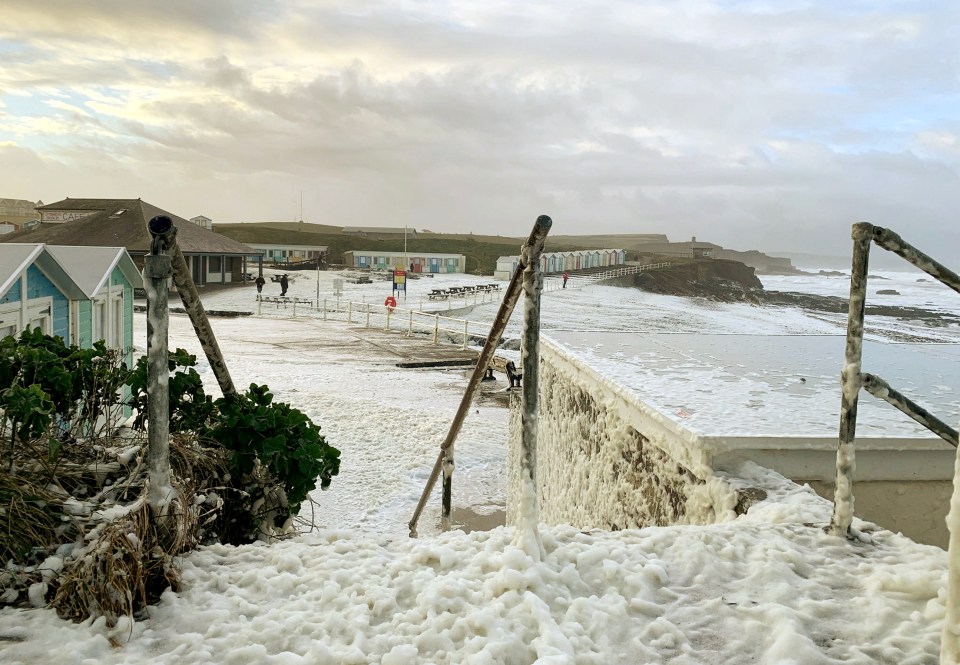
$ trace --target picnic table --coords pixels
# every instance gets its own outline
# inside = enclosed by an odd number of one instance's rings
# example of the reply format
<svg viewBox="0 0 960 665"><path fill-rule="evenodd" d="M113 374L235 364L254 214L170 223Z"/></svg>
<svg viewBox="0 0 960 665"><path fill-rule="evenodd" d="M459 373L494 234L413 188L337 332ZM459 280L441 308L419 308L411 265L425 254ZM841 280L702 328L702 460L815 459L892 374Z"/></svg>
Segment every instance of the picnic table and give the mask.
<svg viewBox="0 0 960 665"><path fill-rule="evenodd" d="M450 294L447 290L441 289L432 289L428 295L428 299L433 300L444 300L448 298Z"/></svg>

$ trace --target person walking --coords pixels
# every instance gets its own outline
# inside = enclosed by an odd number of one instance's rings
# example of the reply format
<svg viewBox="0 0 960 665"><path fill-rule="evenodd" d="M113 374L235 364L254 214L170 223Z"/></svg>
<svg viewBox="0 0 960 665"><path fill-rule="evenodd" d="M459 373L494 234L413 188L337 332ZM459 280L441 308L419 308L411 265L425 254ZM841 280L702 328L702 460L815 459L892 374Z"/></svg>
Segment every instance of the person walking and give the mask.
<svg viewBox="0 0 960 665"><path fill-rule="evenodd" d="M281 297L286 296L289 284L287 275L283 274L279 281L281 288Z"/></svg>
<svg viewBox="0 0 960 665"><path fill-rule="evenodd" d="M568 272L564 272L562 276L563 286L563 288L566 288L567 282L569 278L569 274Z"/></svg>
<svg viewBox="0 0 960 665"><path fill-rule="evenodd" d="M255 283L257 289L257 293L260 294L262 293L262 289L265 283L265 280L261 274L256 278Z"/></svg>

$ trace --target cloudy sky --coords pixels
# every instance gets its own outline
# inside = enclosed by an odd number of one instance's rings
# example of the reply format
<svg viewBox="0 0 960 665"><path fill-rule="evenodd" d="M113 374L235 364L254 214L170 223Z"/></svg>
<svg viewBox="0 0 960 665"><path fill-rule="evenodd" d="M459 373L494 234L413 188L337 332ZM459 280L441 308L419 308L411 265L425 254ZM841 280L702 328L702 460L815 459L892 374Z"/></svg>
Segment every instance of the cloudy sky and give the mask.
<svg viewBox="0 0 960 665"><path fill-rule="evenodd" d="M954 0L903 1L687 0L671 1L341 0L3 0L0 14L0 197L51 201L71 197L140 197L182 216L206 215L216 222L289 221L301 216L310 222L344 225L410 225L419 229L524 235L541 212L554 216L556 233L666 233L674 241L694 236L739 249L849 252L849 226L858 219L889 226L933 253L960 238L960 4Z"/></svg>

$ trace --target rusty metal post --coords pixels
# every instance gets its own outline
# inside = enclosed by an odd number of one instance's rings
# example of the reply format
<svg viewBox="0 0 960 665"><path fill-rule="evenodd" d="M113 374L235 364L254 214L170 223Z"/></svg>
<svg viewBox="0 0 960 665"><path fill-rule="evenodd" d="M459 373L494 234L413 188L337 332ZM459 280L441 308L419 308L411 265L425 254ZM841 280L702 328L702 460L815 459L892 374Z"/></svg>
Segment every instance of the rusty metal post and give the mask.
<svg viewBox="0 0 960 665"><path fill-rule="evenodd" d="M947 591L945 601L945 615L941 635L940 663L944 665L957 665L960 661L960 560L956 555L960 550L960 479L960 449L957 454L953 482L953 490L946 522L949 530Z"/></svg>
<svg viewBox="0 0 960 665"><path fill-rule="evenodd" d="M873 227L873 239L879 246L900 256L916 267L930 275L956 292L960 293L960 276L902 239L898 234L883 227Z"/></svg>
<svg viewBox="0 0 960 665"><path fill-rule="evenodd" d="M172 491L169 457L169 360L168 345L169 311L168 301L169 280L172 275L171 259L162 243L155 240L151 252L144 260L143 280L147 299L147 349L148 371L147 388L148 452L148 473L149 477L148 502L152 513L156 518L167 514Z"/></svg>
<svg viewBox="0 0 960 665"><path fill-rule="evenodd" d="M452 512L452 476L454 468L454 455L453 446L474 396L499 344L500 339L514 309L521 291L522 273L525 267L521 262L513 276L499 308L453 421L439 453L432 471L411 520L408 524L412 538L416 536L416 527L420 516L442 470L444 474L442 515L444 523L449 523ZM525 245L542 245L552 225L551 218L542 214L537 220Z"/></svg>
<svg viewBox="0 0 960 665"><path fill-rule="evenodd" d="M918 423L955 447L958 447L958 432L894 388L887 382L878 376L868 373L862 373L862 387L874 396L887 402Z"/></svg>
<svg viewBox="0 0 960 665"><path fill-rule="evenodd" d="M523 349L521 359L522 374L521 409L521 443L519 476L521 485L521 499L520 520L517 526L516 541L527 554L541 560L545 552L539 530L539 510L536 480L537 454L537 433L539 409L540 313L540 304L543 287L543 276L540 258L543 248L543 237L539 242L526 245L522 250L526 265L523 275L524 306L524 322L522 336Z"/></svg>
<svg viewBox="0 0 960 665"><path fill-rule="evenodd" d="M186 312L190 319L209 364L225 397L230 397L236 394L235 387L204 309L188 266L176 240L176 228L171 218L162 214L151 219L148 226L155 240L159 240L167 246L172 263L173 279Z"/></svg>
<svg viewBox="0 0 960 665"><path fill-rule="evenodd" d="M836 535L848 535L854 512L853 475L855 468L855 444L858 397L862 382L861 370L864 317L870 246L874 228L868 223L853 224L852 233L853 245L849 307L844 366L841 373L841 410L837 456L837 478L834 490L834 508L830 531Z"/></svg>

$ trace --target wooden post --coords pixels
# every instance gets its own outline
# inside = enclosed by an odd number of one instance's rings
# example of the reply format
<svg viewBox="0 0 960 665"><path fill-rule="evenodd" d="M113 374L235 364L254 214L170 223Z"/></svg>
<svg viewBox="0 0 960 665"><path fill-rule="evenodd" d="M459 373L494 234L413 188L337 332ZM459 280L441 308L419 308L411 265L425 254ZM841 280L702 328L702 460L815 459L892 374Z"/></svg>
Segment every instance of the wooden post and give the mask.
<svg viewBox="0 0 960 665"><path fill-rule="evenodd" d="M149 479L148 500L152 515L159 518L167 515L172 492L171 474L169 460L169 375L168 330L169 323L168 282L172 274L171 256L164 254L150 254L144 258L144 283L147 299L147 347L148 369L147 391L148 445L148 475ZM153 250L161 251L155 241Z"/></svg>
<svg viewBox="0 0 960 665"><path fill-rule="evenodd" d="M514 309L521 290L522 263L511 280L487 338L453 421L441 448L433 468L409 525L411 537L416 536L416 527L420 516L442 470L444 476L442 508L442 524L446 526L451 523L452 511L452 477L454 469L454 443L483 376L499 344L500 339ZM537 220L527 241L527 245L542 245L552 225L551 218L543 214Z"/></svg>
<svg viewBox="0 0 960 665"><path fill-rule="evenodd" d="M844 367L841 372L841 412L837 458L837 477L834 493L834 508L830 531L836 535L847 536L854 515L853 473L855 466L855 444L858 397L862 382L862 345L870 244L872 240L872 226L867 223L853 224L852 237L854 241L852 259L851 280Z"/></svg>
<svg viewBox="0 0 960 665"><path fill-rule="evenodd" d="M538 561L544 559L545 553L539 529L539 509L536 478L537 456L537 432L539 408L540 304L543 282L540 258L543 248L543 240L538 243L529 244L521 250L526 256L526 267L523 273L523 287L525 303L523 331L521 337L523 347L521 359L522 377L521 406L521 450L520 459L521 507L514 542L530 556Z"/></svg>
<svg viewBox="0 0 960 665"><path fill-rule="evenodd" d="M188 266L176 240L177 229L171 218L165 215L159 215L150 220L148 227L154 239L154 243L166 248L171 261L173 279L182 302L210 366L225 397L231 397L237 392L204 309Z"/></svg>

